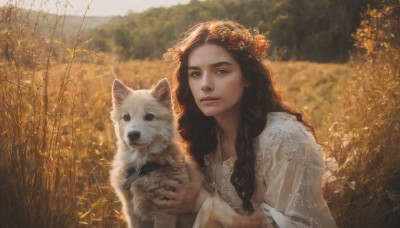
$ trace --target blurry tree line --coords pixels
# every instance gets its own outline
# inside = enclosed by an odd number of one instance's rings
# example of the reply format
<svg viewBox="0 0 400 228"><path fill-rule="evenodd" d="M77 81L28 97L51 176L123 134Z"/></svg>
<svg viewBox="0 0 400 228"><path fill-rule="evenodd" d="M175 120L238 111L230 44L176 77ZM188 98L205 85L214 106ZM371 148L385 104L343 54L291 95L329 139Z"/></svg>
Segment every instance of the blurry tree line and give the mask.
<svg viewBox="0 0 400 228"><path fill-rule="evenodd" d="M193 0L189 3L166 8L152 8L141 13L132 13L112 19L109 23L86 32L86 38L94 37L90 47L93 49L116 54L123 60L132 59L160 58L179 36L191 26L199 22L214 19L228 19L237 21L251 28L256 27L271 40L271 46L269 50L269 56L274 59L283 60L305 60L323 62L342 62L347 60L354 42L351 35L360 24L360 17L362 10L366 8L368 4L374 5L377 0L239 0L209 0L203 1Z"/></svg>

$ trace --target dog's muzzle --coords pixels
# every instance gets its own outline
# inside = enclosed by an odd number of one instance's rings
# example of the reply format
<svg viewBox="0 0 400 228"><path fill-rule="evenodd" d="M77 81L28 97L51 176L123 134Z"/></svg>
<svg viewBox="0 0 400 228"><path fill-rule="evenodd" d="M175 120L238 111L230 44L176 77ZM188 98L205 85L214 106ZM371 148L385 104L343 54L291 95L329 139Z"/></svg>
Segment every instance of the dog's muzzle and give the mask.
<svg viewBox="0 0 400 228"><path fill-rule="evenodd" d="M134 142L138 139L139 139L141 135L140 131L132 131L128 133L128 138L130 142Z"/></svg>

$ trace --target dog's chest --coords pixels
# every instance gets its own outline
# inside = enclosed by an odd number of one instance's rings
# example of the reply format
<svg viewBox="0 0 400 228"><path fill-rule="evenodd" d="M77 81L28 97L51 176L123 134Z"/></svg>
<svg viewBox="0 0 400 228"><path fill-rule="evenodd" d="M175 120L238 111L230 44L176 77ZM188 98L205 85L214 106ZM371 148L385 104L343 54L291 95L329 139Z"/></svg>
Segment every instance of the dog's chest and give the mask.
<svg viewBox="0 0 400 228"><path fill-rule="evenodd" d="M141 194L145 193L148 194L153 195L155 191L166 186L166 181L171 180L175 180L180 182L188 180L188 175L185 168L175 168L169 167L153 171L142 176L138 176L135 181L132 182L130 189L136 194Z"/></svg>

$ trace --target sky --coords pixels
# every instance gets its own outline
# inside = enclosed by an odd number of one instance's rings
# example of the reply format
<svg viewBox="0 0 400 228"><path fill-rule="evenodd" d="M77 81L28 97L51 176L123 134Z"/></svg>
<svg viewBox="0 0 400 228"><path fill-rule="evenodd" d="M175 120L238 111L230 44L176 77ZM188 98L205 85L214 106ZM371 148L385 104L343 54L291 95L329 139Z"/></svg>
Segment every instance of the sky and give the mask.
<svg viewBox="0 0 400 228"><path fill-rule="evenodd" d="M125 15L128 11L135 12L141 12L149 8L154 7L166 7L179 4L185 4L191 1L189 0L0 0L0 6L3 6L7 3L12 3L24 8L31 8L31 4L33 3L32 8L37 10L39 9L43 10L47 12L64 14L66 10L66 14L83 16L87 8L89 3L91 2L89 9L86 16L110 16ZM67 9L65 6L67 2L68 4Z"/></svg>

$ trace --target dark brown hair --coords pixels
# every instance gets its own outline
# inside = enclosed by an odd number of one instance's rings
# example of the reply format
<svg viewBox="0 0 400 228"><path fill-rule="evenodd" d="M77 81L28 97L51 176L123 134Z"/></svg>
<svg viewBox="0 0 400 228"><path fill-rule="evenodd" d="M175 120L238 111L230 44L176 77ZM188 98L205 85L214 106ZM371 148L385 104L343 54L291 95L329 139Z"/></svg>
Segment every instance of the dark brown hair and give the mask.
<svg viewBox="0 0 400 228"><path fill-rule="evenodd" d="M242 25L232 21L208 21L210 22L201 23L191 28L175 46L169 50L168 54L176 61L177 65L174 74L174 80L176 80L176 86L174 89L175 98L179 106L178 115L178 129L187 146L188 150L195 159L199 165L204 165L204 155L215 152L217 144L217 139L215 130L216 124L214 118L205 116L197 106L188 85L188 56L193 50L202 45L206 44L216 44L226 49L234 58L239 63L244 80L250 82L249 87L244 89L241 105L235 147L237 155L232 176L230 180L232 184L235 188L238 196L243 200L243 207L251 212L254 210L250 201L254 193L255 163L255 154L253 146L254 139L262 132L265 127L267 119L268 112L286 112L295 115L298 121L303 122L301 114L295 112L284 104L279 95L273 86L270 71L262 62L249 57L245 50L234 51L229 49L229 42L210 36L209 28L217 23L222 23L231 29L238 28L244 29Z"/></svg>

